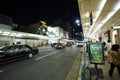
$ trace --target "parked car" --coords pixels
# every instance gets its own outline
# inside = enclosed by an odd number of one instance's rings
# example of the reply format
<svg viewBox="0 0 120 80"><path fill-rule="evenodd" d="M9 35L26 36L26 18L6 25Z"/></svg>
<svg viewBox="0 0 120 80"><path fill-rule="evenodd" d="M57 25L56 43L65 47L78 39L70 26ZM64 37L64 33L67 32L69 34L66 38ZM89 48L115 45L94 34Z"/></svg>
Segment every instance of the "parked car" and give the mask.
<svg viewBox="0 0 120 80"><path fill-rule="evenodd" d="M84 42L83 41L79 41L76 43L77 47L79 47L83 46Z"/></svg>
<svg viewBox="0 0 120 80"><path fill-rule="evenodd" d="M25 57L32 58L34 54L36 54L39 52L38 48L33 48L28 45L8 45L0 47L0 62L8 60L17 58L21 57Z"/></svg>

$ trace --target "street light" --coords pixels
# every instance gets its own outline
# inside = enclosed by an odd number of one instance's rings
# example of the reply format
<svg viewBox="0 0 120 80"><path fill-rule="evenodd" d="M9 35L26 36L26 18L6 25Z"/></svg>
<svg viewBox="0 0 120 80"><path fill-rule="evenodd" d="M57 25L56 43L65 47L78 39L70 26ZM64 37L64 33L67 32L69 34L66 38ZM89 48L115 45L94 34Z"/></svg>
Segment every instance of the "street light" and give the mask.
<svg viewBox="0 0 120 80"><path fill-rule="evenodd" d="M78 24L80 21L77 19L75 22Z"/></svg>
<svg viewBox="0 0 120 80"><path fill-rule="evenodd" d="M80 24L80 20L77 19L75 22L79 27Z"/></svg>

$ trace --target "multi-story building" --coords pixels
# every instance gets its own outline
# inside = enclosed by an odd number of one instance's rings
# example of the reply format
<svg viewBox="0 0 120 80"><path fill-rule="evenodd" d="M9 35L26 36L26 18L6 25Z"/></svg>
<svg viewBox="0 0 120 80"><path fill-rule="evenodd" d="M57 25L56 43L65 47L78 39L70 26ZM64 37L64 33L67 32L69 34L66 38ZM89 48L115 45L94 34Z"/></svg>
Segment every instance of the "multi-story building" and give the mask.
<svg viewBox="0 0 120 80"><path fill-rule="evenodd" d="M0 14L0 29L4 29L11 30L13 29L12 25L13 23L12 22L12 18L11 17Z"/></svg>
<svg viewBox="0 0 120 80"><path fill-rule="evenodd" d="M68 37L71 38L73 37L72 31L72 27L70 23L71 22L62 21L62 23L60 25L64 30L68 32Z"/></svg>
<svg viewBox="0 0 120 80"><path fill-rule="evenodd" d="M65 40L69 38L68 33L67 31L66 31L62 28L58 26L54 27L52 27L48 26L48 37L50 38L49 43L60 42L65 42Z"/></svg>
<svg viewBox="0 0 120 80"><path fill-rule="evenodd" d="M42 21L32 24L29 25L23 28L22 27L20 31L31 33L36 34L42 35L46 36L47 34L47 26L46 22Z"/></svg>
<svg viewBox="0 0 120 80"><path fill-rule="evenodd" d="M52 27L48 26L48 36L51 37L55 37L53 38L57 37L56 38L68 39L69 35L68 37L68 32L66 31L62 28L58 26L56 27Z"/></svg>
<svg viewBox="0 0 120 80"><path fill-rule="evenodd" d="M12 25L12 18L8 16L0 14L0 46L4 45L5 44L10 44L10 39L11 38L7 37L10 32L10 30L11 32L13 28Z"/></svg>

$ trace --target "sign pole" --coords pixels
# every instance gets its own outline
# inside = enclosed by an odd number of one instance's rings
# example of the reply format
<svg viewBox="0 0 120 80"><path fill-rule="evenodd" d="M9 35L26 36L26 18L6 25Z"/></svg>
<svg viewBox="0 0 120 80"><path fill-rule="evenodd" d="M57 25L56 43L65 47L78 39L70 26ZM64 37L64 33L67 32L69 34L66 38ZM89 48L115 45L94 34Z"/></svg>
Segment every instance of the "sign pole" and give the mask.
<svg viewBox="0 0 120 80"><path fill-rule="evenodd" d="M95 64L95 71L96 79L94 80L98 80L98 71L97 64Z"/></svg>

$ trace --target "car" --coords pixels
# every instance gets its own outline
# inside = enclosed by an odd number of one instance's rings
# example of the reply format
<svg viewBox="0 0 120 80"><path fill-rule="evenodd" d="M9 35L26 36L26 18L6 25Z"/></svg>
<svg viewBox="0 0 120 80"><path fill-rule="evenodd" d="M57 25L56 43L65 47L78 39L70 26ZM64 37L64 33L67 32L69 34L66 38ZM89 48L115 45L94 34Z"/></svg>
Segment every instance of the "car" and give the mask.
<svg viewBox="0 0 120 80"><path fill-rule="evenodd" d="M55 48L57 44L58 43L52 43L51 46L53 48Z"/></svg>
<svg viewBox="0 0 120 80"><path fill-rule="evenodd" d="M79 47L83 46L84 42L83 41L79 41L76 43L77 47Z"/></svg>
<svg viewBox="0 0 120 80"><path fill-rule="evenodd" d="M7 61L13 59L23 57L32 58L33 56L34 55L38 53L39 52L38 48L33 47L35 48L30 47L32 46L26 45L8 45L0 47L0 62L5 61Z"/></svg>
<svg viewBox="0 0 120 80"><path fill-rule="evenodd" d="M55 46L56 49L62 49L66 47L66 44L62 43L57 43Z"/></svg>
<svg viewBox="0 0 120 80"><path fill-rule="evenodd" d="M72 46L72 43L67 43L66 46L68 47Z"/></svg>

